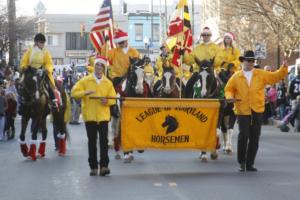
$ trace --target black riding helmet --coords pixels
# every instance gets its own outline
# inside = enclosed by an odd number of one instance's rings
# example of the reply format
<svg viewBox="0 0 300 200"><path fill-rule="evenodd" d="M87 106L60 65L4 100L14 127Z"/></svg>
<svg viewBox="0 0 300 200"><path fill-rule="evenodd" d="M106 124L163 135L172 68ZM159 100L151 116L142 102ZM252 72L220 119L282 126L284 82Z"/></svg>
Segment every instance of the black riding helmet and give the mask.
<svg viewBox="0 0 300 200"><path fill-rule="evenodd" d="M38 42L45 43L46 39L44 35L41 33L37 33L34 38L34 42Z"/></svg>

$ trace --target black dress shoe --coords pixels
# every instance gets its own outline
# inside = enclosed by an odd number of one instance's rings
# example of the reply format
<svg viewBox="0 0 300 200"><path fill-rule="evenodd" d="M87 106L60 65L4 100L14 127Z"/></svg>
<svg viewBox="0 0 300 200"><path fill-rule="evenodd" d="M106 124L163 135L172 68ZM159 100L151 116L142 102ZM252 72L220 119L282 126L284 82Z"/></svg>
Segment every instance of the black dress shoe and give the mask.
<svg viewBox="0 0 300 200"><path fill-rule="evenodd" d="M246 169L247 171L251 171L254 172L258 171L257 168L256 168L252 166L247 166Z"/></svg>
<svg viewBox="0 0 300 200"><path fill-rule="evenodd" d="M240 164L239 172L240 171L241 172L245 172L246 170L246 165L244 164Z"/></svg>

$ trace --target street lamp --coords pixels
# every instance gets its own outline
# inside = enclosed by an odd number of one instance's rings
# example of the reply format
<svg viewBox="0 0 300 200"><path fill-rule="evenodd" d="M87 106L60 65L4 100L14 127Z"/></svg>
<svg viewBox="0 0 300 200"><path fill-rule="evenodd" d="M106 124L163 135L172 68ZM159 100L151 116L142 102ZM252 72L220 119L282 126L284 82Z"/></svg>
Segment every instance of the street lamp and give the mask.
<svg viewBox="0 0 300 200"><path fill-rule="evenodd" d="M149 51L150 41L148 37L146 36L145 36L143 41L147 50L147 54L149 58Z"/></svg>

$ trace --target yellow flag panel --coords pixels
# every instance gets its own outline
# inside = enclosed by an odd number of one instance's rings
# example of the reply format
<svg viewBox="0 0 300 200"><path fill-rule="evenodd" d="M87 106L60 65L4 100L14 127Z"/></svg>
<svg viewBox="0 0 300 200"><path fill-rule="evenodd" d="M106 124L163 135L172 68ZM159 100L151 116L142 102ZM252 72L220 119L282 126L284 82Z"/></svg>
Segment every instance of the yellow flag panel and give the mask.
<svg viewBox="0 0 300 200"><path fill-rule="evenodd" d="M123 151L138 149L188 149L215 150L216 146L216 128L217 124L219 107L220 105L218 101L209 99L208 100L176 99L141 99L127 98L123 102L121 112L121 136Z"/></svg>

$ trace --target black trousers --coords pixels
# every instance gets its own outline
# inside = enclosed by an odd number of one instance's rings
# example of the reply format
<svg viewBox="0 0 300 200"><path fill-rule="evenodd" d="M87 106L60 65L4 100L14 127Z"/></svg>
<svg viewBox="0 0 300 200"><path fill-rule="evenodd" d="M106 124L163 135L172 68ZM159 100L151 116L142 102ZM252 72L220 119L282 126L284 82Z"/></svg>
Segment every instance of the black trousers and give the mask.
<svg viewBox="0 0 300 200"><path fill-rule="evenodd" d="M262 118L263 114L261 113L256 113L252 111L252 115L238 115L238 122L239 130L237 151L238 153L237 158L238 156L238 162L241 164L247 164L245 165L250 166L254 165L256 155L258 150L259 144L259 140L261 133Z"/></svg>
<svg viewBox="0 0 300 200"><path fill-rule="evenodd" d="M109 162L108 151L108 121L97 122L93 122L89 121L91 122L85 122L88 140L88 150L89 154L88 161L91 169L96 169L98 168L97 149L97 141L98 135L99 133L100 153L100 160L99 165L100 163L100 168L103 167L108 167Z"/></svg>

